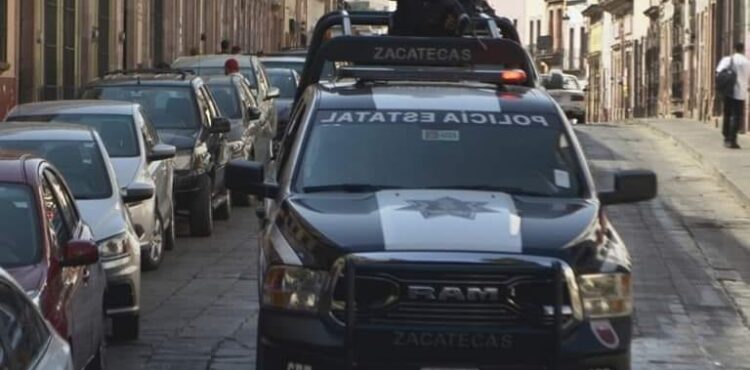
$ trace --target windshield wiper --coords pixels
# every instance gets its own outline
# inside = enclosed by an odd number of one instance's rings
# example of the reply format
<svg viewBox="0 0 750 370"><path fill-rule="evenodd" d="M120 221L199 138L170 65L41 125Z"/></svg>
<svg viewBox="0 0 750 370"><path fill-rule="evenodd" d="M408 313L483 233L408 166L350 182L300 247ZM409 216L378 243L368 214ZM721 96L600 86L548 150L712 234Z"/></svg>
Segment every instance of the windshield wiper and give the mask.
<svg viewBox="0 0 750 370"><path fill-rule="evenodd" d="M515 187L508 187L488 185L448 185L446 186L441 186L429 187L429 189L440 190L460 190L481 191L500 192L512 195L542 197L552 197L553 195L545 193L535 192Z"/></svg>
<svg viewBox="0 0 750 370"><path fill-rule="evenodd" d="M364 184L330 184L332 185L309 186L303 188L304 193L335 192L358 193L375 192L382 190L399 189L402 188L397 186Z"/></svg>

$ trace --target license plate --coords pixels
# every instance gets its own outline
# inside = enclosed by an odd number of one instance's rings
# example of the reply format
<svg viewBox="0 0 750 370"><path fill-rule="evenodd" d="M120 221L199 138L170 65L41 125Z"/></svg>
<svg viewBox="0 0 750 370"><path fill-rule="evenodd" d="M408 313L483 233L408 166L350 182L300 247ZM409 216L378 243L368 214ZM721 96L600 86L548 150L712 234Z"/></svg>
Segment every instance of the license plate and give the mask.
<svg viewBox="0 0 750 370"><path fill-rule="evenodd" d="M487 350L491 351L504 350L513 350L515 339L513 335L509 334L481 333L430 332L419 332L397 331L393 333L392 346L399 348L425 349L434 350L447 350L451 349L466 350Z"/></svg>

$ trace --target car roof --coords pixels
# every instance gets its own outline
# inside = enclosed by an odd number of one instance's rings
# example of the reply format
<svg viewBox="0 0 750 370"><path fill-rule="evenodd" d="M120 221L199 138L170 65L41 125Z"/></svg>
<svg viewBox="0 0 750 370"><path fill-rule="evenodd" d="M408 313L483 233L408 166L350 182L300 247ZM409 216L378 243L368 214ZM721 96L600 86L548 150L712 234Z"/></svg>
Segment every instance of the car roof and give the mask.
<svg viewBox="0 0 750 370"><path fill-rule="evenodd" d="M202 81L202 77L189 70L171 70L158 71L154 70L150 71L146 70L142 71L135 70L133 71L114 71L107 74L103 77L92 80L86 87L95 87L111 85L113 86L132 85L163 86L190 86Z"/></svg>
<svg viewBox="0 0 750 370"><path fill-rule="evenodd" d="M94 140L94 132L92 128L82 125L40 122L8 122L0 125L0 141L5 140L29 140L31 141L40 140L40 141L53 139L59 141L90 141Z"/></svg>
<svg viewBox="0 0 750 370"><path fill-rule="evenodd" d="M122 115L132 116L134 111L139 104L130 102L106 100L62 100L60 101L54 101L30 103L19 105L10 113L9 117L50 115L57 114L99 114Z"/></svg>
<svg viewBox="0 0 750 370"><path fill-rule="evenodd" d="M463 111L467 110L496 112L533 113L544 113L559 114L556 103L547 94L537 89L520 86L507 86L501 89L486 84L474 83L431 83L391 82L379 85L365 85L339 82L317 84L319 91L319 109L328 110L446 110Z"/></svg>
<svg viewBox="0 0 750 370"><path fill-rule="evenodd" d="M173 67L182 67L198 69L208 67L223 67L227 59L233 58L237 60L241 67L251 67L253 64L253 60L254 56L248 55L218 54L208 55L188 56L178 57L173 63Z"/></svg>
<svg viewBox="0 0 750 370"><path fill-rule="evenodd" d="M266 70L267 74L274 74L274 73L279 74L283 74L294 75L298 73L293 69L289 68L267 68Z"/></svg>
<svg viewBox="0 0 750 370"><path fill-rule="evenodd" d="M204 81L208 84L228 84L236 80L243 79L243 76L233 75L214 75L212 76L204 76Z"/></svg>
<svg viewBox="0 0 750 370"><path fill-rule="evenodd" d="M7 150L0 150L0 182L7 183L17 183L24 184L29 182L25 175L25 169L28 161L35 161L40 162L44 160L37 156L23 151Z"/></svg>
<svg viewBox="0 0 750 370"><path fill-rule="evenodd" d="M271 56L269 57L261 57L260 60L262 62L300 62L304 63L306 61L306 57L304 56Z"/></svg>

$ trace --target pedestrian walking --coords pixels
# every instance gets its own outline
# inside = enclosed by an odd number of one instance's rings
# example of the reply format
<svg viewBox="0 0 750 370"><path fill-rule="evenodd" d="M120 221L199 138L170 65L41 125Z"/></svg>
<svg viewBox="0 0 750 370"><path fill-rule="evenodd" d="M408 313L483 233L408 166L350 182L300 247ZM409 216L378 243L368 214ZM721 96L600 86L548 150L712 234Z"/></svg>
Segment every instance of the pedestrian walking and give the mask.
<svg viewBox="0 0 750 370"><path fill-rule="evenodd" d="M737 136L745 117L744 110L745 102L748 97L748 85L750 81L750 61L745 55L745 46L741 42L736 44L732 55L723 58L718 65L716 70L717 74L716 79L716 83L718 91L724 98L724 113L722 130L724 138L725 147L735 149L740 149L737 140Z"/></svg>

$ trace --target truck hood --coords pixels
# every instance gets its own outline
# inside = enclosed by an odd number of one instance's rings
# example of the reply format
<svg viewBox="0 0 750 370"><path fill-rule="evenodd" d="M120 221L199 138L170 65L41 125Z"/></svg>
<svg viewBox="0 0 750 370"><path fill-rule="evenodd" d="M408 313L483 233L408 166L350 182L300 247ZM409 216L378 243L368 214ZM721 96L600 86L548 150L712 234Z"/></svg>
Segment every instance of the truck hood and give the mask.
<svg viewBox="0 0 750 370"><path fill-rule="evenodd" d="M99 241L115 236L127 230L127 221L121 203L113 198L100 200L80 200L76 202L81 213L83 219L90 227L96 240Z"/></svg>
<svg viewBox="0 0 750 370"><path fill-rule="evenodd" d="M344 254L365 252L438 251L521 254L555 257L570 260L575 258L565 248L595 229L599 219L599 202L576 199L518 197L496 192L424 190L398 190L364 194L308 194L292 196L283 203L275 227L293 248L309 248L311 240L315 240L316 250L311 253L309 249L296 254L309 258L304 264L329 266L332 261Z"/></svg>
<svg viewBox="0 0 750 370"><path fill-rule="evenodd" d="M196 140L199 134L199 131L191 129L159 129L158 132L160 139L166 144L175 146L177 150L192 149L195 145Z"/></svg>

